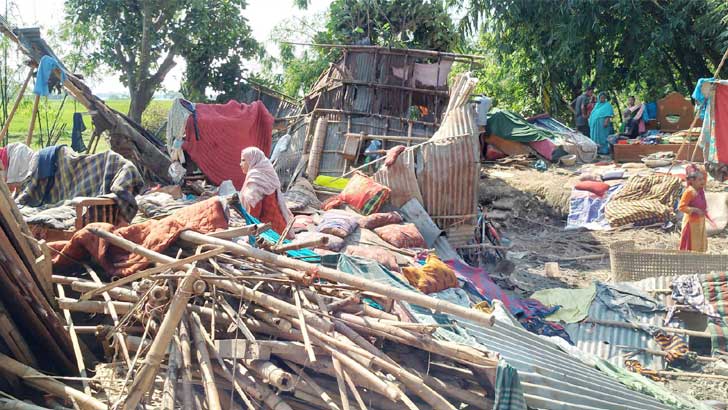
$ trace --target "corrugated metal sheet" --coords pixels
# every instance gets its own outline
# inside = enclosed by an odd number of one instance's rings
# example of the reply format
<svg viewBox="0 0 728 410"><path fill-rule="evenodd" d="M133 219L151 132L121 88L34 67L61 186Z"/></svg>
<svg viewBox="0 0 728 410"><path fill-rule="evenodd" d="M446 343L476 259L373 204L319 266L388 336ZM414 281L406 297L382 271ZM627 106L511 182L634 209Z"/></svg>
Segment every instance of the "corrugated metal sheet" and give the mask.
<svg viewBox="0 0 728 410"><path fill-rule="evenodd" d="M435 334L446 339L467 344L478 343L490 351L499 353L510 365L517 369L525 394L528 406L534 408L569 410L573 409L648 410L661 410L667 407L653 398L631 390L605 374L562 351L556 345L522 328L498 320L493 327L487 328L457 318L452 318L467 333L461 334L447 331L441 328ZM437 323L438 319L451 320L446 315L436 314L416 306L408 305L417 319L425 323ZM407 286L387 275L372 277L374 272L368 271L369 278L396 287ZM436 243L436 249L442 247L446 254L449 246L444 238L440 237Z"/></svg>
<svg viewBox="0 0 728 410"><path fill-rule="evenodd" d="M580 350L593 354L623 368L626 354L634 351L619 346L627 346L657 350L661 350L652 337L644 331L632 329L586 323L565 324L567 332ZM589 317L597 320L624 321L623 317L596 299L592 304L589 311ZM657 278L649 278L641 281L625 283L645 292L649 290L669 288L673 277L659 277ZM642 324L654 326L663 326L664 312L648 313L635 312L635 321ZM640 352L629 357L640 361L644 365L653 369L663 369L663 358ZM664 295L659 295L656 300L664 302ZM671 323L670 326L683 327L680 323Z"/></svg>

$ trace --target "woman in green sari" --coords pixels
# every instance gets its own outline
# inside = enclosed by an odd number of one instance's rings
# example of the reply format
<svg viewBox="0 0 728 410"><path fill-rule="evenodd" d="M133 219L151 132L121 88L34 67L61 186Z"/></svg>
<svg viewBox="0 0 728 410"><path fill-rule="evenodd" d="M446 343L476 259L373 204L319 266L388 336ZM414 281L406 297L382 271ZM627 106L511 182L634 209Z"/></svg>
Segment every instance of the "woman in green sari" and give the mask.
<svg viewBox="0 0 728 410"><path fill-rule="evenodd" d="M590 138L599 146L598 153L602 155L609 155L609 145L606 138L612 133L612 129L611 119L614 114L613 108L609 102L607 94L604 92L600 92L597 99L597 103L594 108L589 117Z"/></svg>

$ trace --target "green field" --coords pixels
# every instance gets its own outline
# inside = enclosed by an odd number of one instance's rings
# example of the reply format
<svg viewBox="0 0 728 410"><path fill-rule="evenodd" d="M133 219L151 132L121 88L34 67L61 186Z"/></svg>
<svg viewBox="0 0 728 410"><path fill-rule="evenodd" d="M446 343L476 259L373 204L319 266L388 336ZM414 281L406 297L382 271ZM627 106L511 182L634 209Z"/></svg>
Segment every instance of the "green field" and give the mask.
<svg viewBox="0 0 728 410"><path fill-rule="evenodd" d="M74 112L87 112L84 106L75 102L69 95L64 104L61 98L55 99L47 99L42 96L39 105L38 121L35 127L32 144L33 149L37 150L41 148L41 137L43 141L43 146L47 145L48 135L48 129L52 128L55 120L55 130L59 130L65 124L57 143L71 145L72 116ZM25 142L28 132L32 112L33 96L26 96L22 102L11 123L8 134L9 142L14 142L18 141ZM172 100L154 100L146 110L143 124L151 129L154 133L166 117L166 114L171 106ZM108 106L126 115L130 102L129 98L105 101ZM87 146L92 132L92 123L90 115L84 115L83 119L87 129L82 135ZM108 150L108 145L104 137L99 142L96 153Z"/></svg>

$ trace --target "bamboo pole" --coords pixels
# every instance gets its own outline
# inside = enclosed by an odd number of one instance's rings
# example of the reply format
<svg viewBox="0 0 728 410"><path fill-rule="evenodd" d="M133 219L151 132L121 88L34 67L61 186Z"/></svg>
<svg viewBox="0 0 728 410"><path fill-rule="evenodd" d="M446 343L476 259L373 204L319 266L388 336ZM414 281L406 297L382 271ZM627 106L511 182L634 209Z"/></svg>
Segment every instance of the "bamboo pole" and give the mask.
<svg viewBox="0 0 728 410"><path fill-rule="evenodd" d="M252 235L256 235L270 227L268 224L252 224L238 227L230 228L226 230L215 232L209 234L210 236L221 239L230 239Z"/></svg>
<svg viewBox="0 0 728 410"><path fill-rule="evenodd" d="M152 385L159 366L164 358L168 347L174 335L174 330L178 325L184 314L187 302L191 295L192 286L199 276L199 271L193 268L189 270L189 275L183 279L170 304L167 312L160 326L157 334L145 358L145 362L137 374L129 390L129 394L123 403L123 410L135 410L140 401Z"/></svg>
<svg viewBox="0 0 728 410"><path fill-rule="evenodd" d="M364 290L375 292L396 300L401 300L440 312L446 313L469 320L481 325L489 327L493 325L495 317L473 309L467 308L415 292L377 283L348 273L275 254L259 249L209 237L209 236L190 231L183 231L180 236L183 240L199 244L211 244L225 247L228 252L241 256L257 259L278 266L285 267L304 272L314 277L319 277L328 280L346 284Z"/></svg>
<svg viewBox="0 0 728 410"><path fill-rule="evenodd" d="M177 380L177 372L180 359L180 353L177 347L176 343L170 343L168 356L169 358L167 364L167 372L162 391L162 399L160 407L164 410L175 410L175 404Z"/></svg>
<svg viewBox="0 0 728 410"><path fill-rule="evenodd" d="M9 127L20 104L24 96L25 91L29 82L32 77L33 73L33 69L29 69L29 71L19 91L18 95L10 112L3 127L0 131L0 140L3 140L7 134Z"/></svg>
<svg viewBox="0 0 728 410"><path fill-rule="evenodd" d="M190 314L192 334L195 345L195 349L197 353L197 359L202 377L203 382L203 386L205 390L208 410L222 410L213 371L209 353L204 339L201 333L202 324L198 315L194 312Z"/></svg>
<svg viewBox="0 0 728 410"><path fill-rule="evenodd" d="M32 142L32 138L36 122L38 112L38 108L40 97L40 95L35 95L32 111L31 120L30 119L29 130L26 139L26 145L30 146Z"/></svg>
<svg viewBox="0 0 728 410"><path fill-rule="evenodd" d="M126 362L127 366L131 366L131 358L122 332L114 332L114 335L122 352L123 357ZM112 300L108 292L104 292L102 295L108 307L109 313L115 327L119 327L119 317L113 305ZM103 286L103 284L94 270L85 263L84 267L97 286Z"/></svg>
<svg viewBox="0 0 728 410"><path fill-rule="evenodd" d="M321 247L327 245L329 240L328 237L323 236L323 237L307 240L295 241L277 246L274 247L270 250L276 253L282 253L287 251L296 250L304 248L316 248Z"/></svg>
<svg viewBox="0 0 728 410"><path fill-rule="evenodd" d="M17 377L21 379L27 384L37 389L67 400L75 401L82 409L101 410L108 410L108 407L100 401L84 393L46 376L32 368L21 363L4 354L0 353L0 368L6 373Z"/></svg>
<svg viewBox="0 0 728 410"><path fill-rule="evenodd" d="M600 320L587 318L582 322L587 323L591 323L600 325L633 329L647 331L647 326L645 325L634 324L626 322L605 320ZM657 328L667 333L679 334L696 337L707 338L711 337L709 332L702 332L683 329L657 326Z"/></svg>
<svg viewBox="0 0 728 410"><path fill-rule="evenodd" d="M339 360L335 357L332 357L333 366L335 373L338 389L339 395L342 405L343 410L350 410L350 406L347 393L342 367Z"/></svg>
<svg viewBox="0 0 728 410"><path fill-rule="evenodd" d="M182 384L182 401L184 410L194 410L194 401L192 389L192 358L190 344L189 330L185 320L181 320L178 329L178 336L175 341L181 354Z"/></svg>
<svg viewBox="0 0 728 410"><path fill-rule="evenodd" d="M301 304L301 300L298 287L294 287L293 294L295 303L297 311L297 316L300 323L300 328L303 338L305 348L309 359L312 363L316 361L316 356L313 350L308 332L308 329L306 324L305 319L304 311Z"/></svg>
<svg viewBox="0 0 728 410"><path fill-rule="evenodd" d="M182 259L169 258L169 262L125 277L121 278L116 281L95 289L80 296L80 300L86 300L115 288L150 276L154 274L181 267L197 261L207 259L223 253L225 250L222 248L217 248ZM140 245L127 241L134 246L126 249L136 254L133 249ZM97 231L101 233L106 231ZM98 235L103 238L103 235Z"/></svg>
<svg viewBox="0 0 728 410"><path fill-rule="evenodd" d="M112 299L119 301L131 302L135 303L139 301L139 296L135 291L125 288L117 288L109 289L108 292ZM80 280L77 278L68 278L72 280L68 283L74 291L82 293L92 291L102 287L105 285L96 283L90 281Z"/></svg>
<svg viewBox="0 0 728 410"><path fill-rule="evenodd" d="M87 374L82 352L80 346L78 336L75 330L73 321L69 310L65 309L64 308L63 313L68 326L68 331L72 344L78 368L79 374L82 378L82 383L84 391L87 395L91 395L91 390L87 380ZM59 297L65 297L63 285L57 283L57 289Z"/></svg>
<svg viewBox="0 0 728 410"><path fill-rule="evenodd" d="M337 404L333 400L329 394L317 383L310 377L308 376L302 368L289 361L285 361L286 365L290 368L306 383L312 388L323 402L332 410L341 410Z"/></svg>

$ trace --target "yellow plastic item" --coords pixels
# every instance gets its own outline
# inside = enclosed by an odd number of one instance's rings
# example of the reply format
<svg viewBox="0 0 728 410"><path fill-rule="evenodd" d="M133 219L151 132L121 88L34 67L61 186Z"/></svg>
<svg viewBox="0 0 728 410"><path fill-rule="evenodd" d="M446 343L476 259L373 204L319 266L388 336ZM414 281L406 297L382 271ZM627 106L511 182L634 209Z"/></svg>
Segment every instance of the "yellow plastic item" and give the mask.
<svg viewBox="0 0 728 410"><path fill-rule="evenodd" d="M318 175L314 181L314 185L325 187L336 190L341 191L345 188L349 181L348 178L335 177L322 175Z"/></svg>

